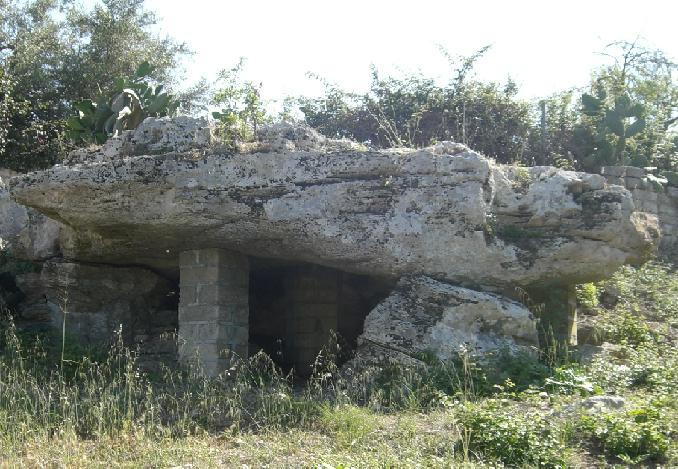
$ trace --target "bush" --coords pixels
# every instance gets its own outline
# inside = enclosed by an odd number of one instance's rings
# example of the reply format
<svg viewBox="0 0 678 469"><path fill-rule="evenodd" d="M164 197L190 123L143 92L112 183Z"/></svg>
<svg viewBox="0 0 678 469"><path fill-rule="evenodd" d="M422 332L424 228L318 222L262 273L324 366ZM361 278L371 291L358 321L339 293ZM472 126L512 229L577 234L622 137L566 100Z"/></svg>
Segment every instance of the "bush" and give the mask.
<svg viewBox="0 0 678 469"><path fill-rule="evenodd" d="M627 463L636 464L646 460L661 461L667 456L671 434L669 425L662 417L662 412L660 408L650 404L621 413L607 413L582 416L579 423L580 429L602 447L605 453L609 456L618 458Z"/></svg>
<svg viewBox="0 0 678 469"><path fill-rule="evenodd" d="M459 451L476 455L481 460L498 461L510 466L520 466L529 465L543 467L564 467L567 462L567 453L559 430L549 419L535 411L525 412L519 409L503 406L501 401L492 399L483 404L466 403L460 406L459 423L461 427L462 439L458 446Z"/></svg>
<svg viewBox="0 0 678 469"><path fill-rule="evenodd" d="M577 301L580 305L590 308L594 308L598 306L598 291L596 285L592 283L576 285Z"/></svg>
<svg viewBox="0 0 678 469"><path fill-rule="evenodd" d="M627 307L619 306L612 311L607 311L601 314L596 326L598 330L602 340L617 344L621 344L637 346L643 344L653 341L656 336L636 310L629 311Z"/></svg>
<svg viewBox="0 0 678 469"><path fill-rule="evenodd" d="M671 323L678 321L678 277L673 266L669 264L657 261L650 261L639 267L624 266L617 271L612 278L598 284L603 288L611 288L618 291L627 304L635 305L642 314L651 319L666 319Z"/></svg>

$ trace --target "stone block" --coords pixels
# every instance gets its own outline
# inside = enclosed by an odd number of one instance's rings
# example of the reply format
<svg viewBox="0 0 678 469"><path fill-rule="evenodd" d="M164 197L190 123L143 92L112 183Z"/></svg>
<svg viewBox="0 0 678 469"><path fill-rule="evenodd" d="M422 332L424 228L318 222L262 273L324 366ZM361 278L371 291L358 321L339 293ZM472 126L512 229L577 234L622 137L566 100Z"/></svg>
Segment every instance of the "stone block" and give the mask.
<svg viewBox="0 0 678 469"><path fill-rule="evenodd" d="M180 303L183 307L198 304L198 284L184 284L180 289Z"/></svg>
<svg viewBox="0 0 678 469"><path fill-rule="evenodd" d="M646 176L646 172L644 168L642 168L632 166L626 166L625 169L625 176L628 178L636 178L640 179Z"/></svg>
<svg viewBox="0 0 678 469"><path fill-rule="evenodd" d="M220 343L225 345L230 344L239 344L248 343L249 331L247 325L241 325L220 321L195 321L191 322L182 322L179 333L179 340L188 343Z"/></svg>
<svg viewBox="0 0 678 469"><path fill-rule="evenodd" d="M651 202L656 204L658 198L658 194L654 192L643 190L637 189L631 191L634 201L638 200L642 200L646 202Z"/></svg>
<svg viewBox="0 0 678 469"><path fill-rule="evenodd" d="M626 168L622 166L603 166L601 169L601 174L607 177L615 177L619 178L624 176L626 171L625 170Z"/></svg>
<svg viewBox="0 0 678 469"><path fill-rule="evenodd" d="M216 321L226 319L222 308L216 305L180 305L178 317L180 323L196 321Z"/></svg>
<svg viewBox="0 0 678 469"><path fill-rule="evenodd" d="M624 186L625 182L624 178L613 176L606 176L607 182L610 185L619 185Z"/></svg>
<svg viewBox="0 0 678 469"><path fill-rule="evenodd" d="M214 266L206 267L198 265L191 266L182 266L180 270L180 287L182 288L187 285L192 285L216 283L219 281L220 270L218 266Z"/></svg>
<svg viewBox="0 0 678 469"><path fill-rule="evenodd" d="M189 250L180 252L179 259L180 267L187 267L199 265L199 250Z"/></svg>
<svg viewBox="0 0 678 469"><path fill-rule="evenodd" d="M212 284L197 284L197 303L201 305L227 305L233 303L238 303L242 304L248 298L249 292L246 285L234 285L216 283Z"/></svg>
<svg viewBox="0 0 678 469"><path fill-rule="evenodd" d="M241 325L245 325L248 323L249 311L248 305L245 301L240 303L233 303L225 305L196 305L184 306L179 308L179 319L180 323L185 321L189 322L196 321L218 321Z"/></svg>
<svg viewBox="0 0 678 469"><path fill-rule="evenodd" d="M629 177L627 176L624 180L624 185L627 189L631 190L642 187L642 180L638 178L633 177Z"/></svg>
<svg viewBox="0 0 678 469"><path fill-rule="evenodd" d="M184 321L180 322L179 337L179 341L191 344L199 344L216 343L223 335L223 333L214 321L191 321L193 322Z"/></svg>
<svg viewBox="0 0 678 469"><path fill-rule="evenodd" d="M224 351L230 351L247 358L249 335L249 293L248 289L249 277L249 266L246 256L219 249L204 249L186 252L180 259L180 286L181 292L179 308L179 335L182 348L180 355L183 361L198 353L208 375L214 374L223 368L222 357Z"/></svg>

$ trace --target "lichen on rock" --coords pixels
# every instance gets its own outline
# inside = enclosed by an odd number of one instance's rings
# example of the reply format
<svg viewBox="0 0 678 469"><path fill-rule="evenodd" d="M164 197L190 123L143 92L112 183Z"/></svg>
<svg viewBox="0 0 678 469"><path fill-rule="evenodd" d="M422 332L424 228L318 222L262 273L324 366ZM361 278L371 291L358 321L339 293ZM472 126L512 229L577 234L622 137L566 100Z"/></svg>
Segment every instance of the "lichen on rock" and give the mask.
<svg viewBox="0 0 678 469"><path fill-rule="evenodd" d="M12 178L11 195L17 202L59 221L59 254L70 262L142 267L177 279L180 251L217 248L265 259L308 263L400 282L396 290L367 316L362 342L412 351L430 348L443 358L464 344L481 352L502 346L519 347L535 345L535 322L523 306L493 294L519 288L572 285L606 277L624 263L642 261L657 244L657 219L637 211L629 190L605 183L605 177L549 167L520 168L500 165L460 144L445 141L424 149L371 150L352 142L327 139L308 127L282 124L261 128L257 141L238 153L222 149L211 140L210 129L203 120L147 119L141 126L98 148L75 152L66 164Z"/></svg>

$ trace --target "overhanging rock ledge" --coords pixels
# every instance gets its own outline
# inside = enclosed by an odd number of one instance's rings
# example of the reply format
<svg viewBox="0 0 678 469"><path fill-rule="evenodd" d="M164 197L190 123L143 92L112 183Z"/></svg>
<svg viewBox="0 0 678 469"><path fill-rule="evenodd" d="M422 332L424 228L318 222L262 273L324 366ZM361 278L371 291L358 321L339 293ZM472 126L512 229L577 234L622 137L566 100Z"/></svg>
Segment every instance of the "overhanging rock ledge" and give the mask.
<svg viewBox="0 0 678 469"><path fill-rule="evenodd" d="M602 176L545 167L524 168L500 165L459 144L444 142L426 149L370 151L354 143L327 140L307 128L281 125L265 130L260 141L241 153L226 152L209 143L209 130L202 122L185 119L148 119L139 128L109 142L103 147L73 154L72 163L16 177L11 180L11 198L62 223L59 245L64 258L72 262L142 266L171 278L179 277L179 253L190 250L219 249L251 257L312 264L383 279L422 278L452 287L503 293L518 287L561 287L604 278L624 263L641 261L651 252L658 236L656 218L637 210L627 189L607 185Z"/></svg>

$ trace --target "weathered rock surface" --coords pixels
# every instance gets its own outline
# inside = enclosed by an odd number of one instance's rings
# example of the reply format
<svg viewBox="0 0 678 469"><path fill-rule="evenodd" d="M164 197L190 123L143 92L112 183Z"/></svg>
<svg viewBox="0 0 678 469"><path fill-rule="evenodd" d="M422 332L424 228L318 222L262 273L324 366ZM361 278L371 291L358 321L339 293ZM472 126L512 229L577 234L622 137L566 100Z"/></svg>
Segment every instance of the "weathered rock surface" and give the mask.
<svg viewBox="0 0 678 469"><path fill-rule="evenodd" d="M406 275L423 275L449 282L500 288L540 283L569 284L603 278L624 263L644 258L657 236L656 219L636 212L629 191L617 186L606 186L604 177L546 167L524 168L500 166L461 145L445 143L424 150L360 151L353 149L314 150L313 145L291 146L275 144L275 152L247 154L210 154L198 124L185 124L184 131L172 121L155 120L77 159L84 162L14 177L11 192L15 200L64 223L59 247L68 260L143 265L176 274L180 250L214 247L228 249L254 256L310 262L351 272L396 278ZM280 138L268 136L270 142Z"/></svg>
<svg viewBox="0 0 678 469"><path fill-rule="evenodd" d="M60 324L65 310L67 327L85 343L102 343L121 325L128 342L140 343L157 356L173 353L160 337L178 327L185 335L196 329L209 340L217 327L231 349L237 343L245 351L258 329L247 323L263 311L257 294L267 294L285 320L265 337L285 336L287 330L311 336L330 323L358 335L363 316L382 298L386 297L367 315L359 340L357 360L396 355L399 361L417 361L417 353L426 352L447 360L462 348L478 354L502 347L529 351L539 342L535 320L526 308L495 293L515 292L517 285L531 292L570 291L573 284L604 278L624 263L643 260L656 245L658 234L657 212L639 211L627 188L608 184L603 176L543 167L523 168L499 165L459 144L445 142L423 150L370 151L356 143L326 139L309 128L282 124L262 129L256 142L240 146L237 154L211 143L212 134L204 120L148 119L137 130L127 132L103 146L73 152L66 164L12 178L10 201L0 185L0 236L8 241L15 256L44 262L42 272L17 275L16 285L27 294L21 312L33 320ZM180 275L179 254L188 251L250 256L246 263L260 270L240 272L245 279L253 275L259 287L244 291L241 304L253 304L255 309L243 310L236 328L225 325L234 313L206 293L222 288L204 288L206 303L196 310L203 318L177 313L176 281ZM383 290L350 322L340 312L350 291L338 280L325 296L294 290L296 296L313 299L293 305L277 289L275 282L263 288L275 265L288 265L290 276L302 262L362 275L380 285L397 285L389 295ZM292 355L307 354L311 360L322 344L294 336ZM197 266L208 287L217 280L209 262ZM556 321L574 319L566 297ZM180 295L188 302L192 294L187 287ZM231 279L233 272L226 269L219 278ZM337 271L328 271L328 279L340 278ZM184 287L188 269L183 265Z"/></svg>
<svg viewBox="0 0 678 469"><path fill-rule="evenodd" d="M5 182L0 178L0 237L2 240L0 243L4 246L11 244L15 241L27 222L27 212L26 208L11 200Z"/></svg>
<svg viewBox="0 0 678 469"><path fill-rule="evenodd" d="M462 351L480 355L492 350L506 348L513 351L520 350L531 351L539 345L535 318L523 305L499 296L450 285L426 277L402 278L392 294L375 307L366 318L363 333L359 338L358 356L362 359L372 358L379 362L382 358L405 355L416 358L417 353L433 353L443 361Z"/></svg>
<svg viewBox="0 0 678 469"><path fill-rule="evenodd" d="M8 249L17 257L34 260L43 260L57 255L59 251L59 236L61 228L60 224L37 211L16 203L10 197L4 181L0 178L0 245Z"/></svg>
<svg viewBox="0 0 678 469"><path fill-rule="evenodd" d="M631 192L636 210L656 217L661 234L659 246L660 253L669 258L678 261L678 180L654 176L643 169L629 166L610 166L602 168L602 174L609 184L623 186Z"/></svg>
<svg viewBox="0 0 678 469"><path fill-rule="evenodd" d="M176 305L178 300L177 287L165 279L146 269L130 267L116 267L47 261L39 274L25 274L18 276L19 287L30 293L19 312L24 318L50 322L60 331L66 313L66 332L85 344L106 344L119 329L127 342L131 343L138 336L156 336L163 332L170 332L176 329ZM173 312L168 317L167 311Z"/></svg>

